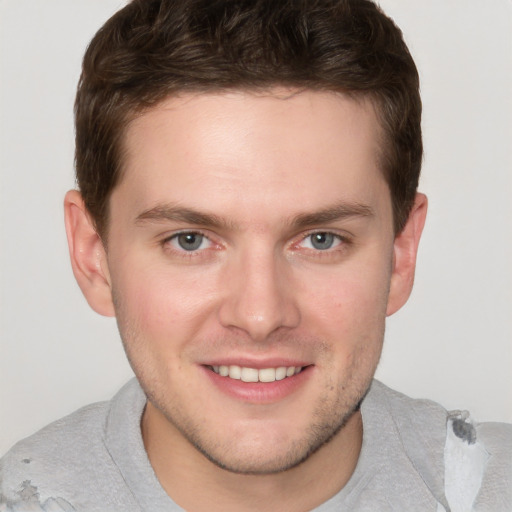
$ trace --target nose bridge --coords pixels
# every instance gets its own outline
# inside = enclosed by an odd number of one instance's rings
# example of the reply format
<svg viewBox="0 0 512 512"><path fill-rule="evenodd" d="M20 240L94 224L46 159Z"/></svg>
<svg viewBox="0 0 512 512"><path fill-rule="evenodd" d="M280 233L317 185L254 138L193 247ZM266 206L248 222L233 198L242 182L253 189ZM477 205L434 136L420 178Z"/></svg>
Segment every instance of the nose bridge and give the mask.
<svg viewBox="0 0 512 512"><path fill-rule="evenodd" d="M272 332L281 327L293 327L297 325L300 319L299 311L293 299L291 292L286 263L271 247L248 248L240 253L229 269L226 277L228 284L228 293L221 307L220 314L221 323L226 326L236 327L246 332L254 340L261 341L268 337Z"/></svg>

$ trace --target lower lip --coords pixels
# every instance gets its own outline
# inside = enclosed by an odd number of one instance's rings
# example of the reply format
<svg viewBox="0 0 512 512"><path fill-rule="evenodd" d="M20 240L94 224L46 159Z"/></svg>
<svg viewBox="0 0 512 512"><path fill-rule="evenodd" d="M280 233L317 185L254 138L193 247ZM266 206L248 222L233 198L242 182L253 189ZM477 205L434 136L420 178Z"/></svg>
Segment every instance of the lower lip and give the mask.
<svg viewBox="0 0 512 512"><path fill-rule="evenodd" d="M221 376L210 369L209 367L203 366L202 368L206 375L210 380L220 391L229 396L238 400L250 403L259 404L270 404L281 400L294 393L299 390L311 376L313 367L309 366L305 367L301 372L293 376L281 380L268 383L249 383L239 380Z"/></svg>

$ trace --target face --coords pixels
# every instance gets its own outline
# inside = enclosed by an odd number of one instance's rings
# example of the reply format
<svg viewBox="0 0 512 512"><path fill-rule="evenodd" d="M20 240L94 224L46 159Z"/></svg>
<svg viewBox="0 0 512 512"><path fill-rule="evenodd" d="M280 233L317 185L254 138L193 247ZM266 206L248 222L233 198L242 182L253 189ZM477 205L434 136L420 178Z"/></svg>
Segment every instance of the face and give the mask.
<svg viewBox="0 0 512 512"><path fill-rule="evenodd" d="M272 473L295 466L336 434L368 389L380 355L394 265L394 241L390 193L377 164L379 128L371 103L354 101L334 92L264 93L238 92L184 96L167 100L131 123L127 131L124 177L111 196L106 276L113 295L117 321L130 362L150 401L146 414L161 415L169 433L193 446L220 466L241 473Z"/></svg>

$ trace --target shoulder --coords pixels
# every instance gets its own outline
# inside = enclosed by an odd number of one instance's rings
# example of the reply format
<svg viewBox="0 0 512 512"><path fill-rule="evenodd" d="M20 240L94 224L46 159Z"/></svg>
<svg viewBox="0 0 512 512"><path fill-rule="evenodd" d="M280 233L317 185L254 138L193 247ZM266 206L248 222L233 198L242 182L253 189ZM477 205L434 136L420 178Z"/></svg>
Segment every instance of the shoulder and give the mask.
<svg viewBox="0 0 512 512"><path fill-rule="evenodd" d="M512 465L512 424L494 422L478 423L476 428L477 432L477 437L481 439L489 449L490 452L494 452L498 449L502 449L506 451L506 453L510 455L510 461Z"/></svg>
<svg viewBox="0 0 512 512"><path fill-rule="evenodd" d="M512 425L503 423L479 423L473 419L468 411L448 411L438 403L424 399L414 399L391 389L375 380L368 397L372 406L381 410L392 419L403 448L407 455L441 503L448 503L455 511L454 503L464 503L461 509L508 511L512 505Z"/></svg>
<svg viewBox="0 0 512 512"><path fill-rule="evenodd" d="M89 405L64 418L52 423L33 435L19 442L11 448L0 461L0 503L14 503L29 500L39 494L48 493L48 498L60 497L62 489L65 495L77 473L82 473L85 478L90 476L83 474L84 461L89 458L97 457L101 449L103 427L108 409L108 402ZM89 467L95 467L92 463Z"/></svg>
<svg viewBox="0 0 512 512"><path fill-rule="evenodd" d="M379 381L374 380L365 401L372 408L382 411L382 414L388 415L392 417L394 423L400 431L407 431L415 428L419 434L430 432L434 429L441 429L445 431L448 414L447 410L439 404L429 399L422 399L412 398L402 393L388 387Z"/></svg>
<svg viewBox="0 0 512 512"><path fill-rule="evenodd" d="M476 424L476 439L485 449L487 455L485 469L479 494L476 499L475 510L490 510L503 511L512 509L512 424L491 422Z"/></svg>
<svg viewBox="0 0 512 512"><path fill-rule="evenodd" d="M14 445L8 453L1 459L2 467L8 462L13 462L21 458L26 464L37 456L57 456L57 448L69 448L74 445L76 450L76 443L77 437L85 438L85 440L89 440L101 432L108 408L108 402L101 402L86 406L48 425L39 431ZM58 456L65 456L68 451L60 452Z"/></svg>
<svg viewBox="0 0 512 512"><path fill-rule="evenodd" d="M0 510L25 510L68 510L82 509L91 510L98 510L95 505L95 495L102 496L109 493L107 487L113 489L123 487L123 481L116 466L113 462L105 442L106 432L119 396L126 393L127 385L112 401L92 404L82 408L71 414L52 423L33 435L17 443L0 460Z"/></svg>
<svg viewBox="0 0 512 512"><path fill-rule="evenodd" d="M392 415L395 421L402 423L418 422L430 429L434 426L441 426L445 429L450 428L455 431L456 436L466 441L471 440L472 436L487 446L492 452L501 451L506 454L512 454L512 424L495 422L477 422L468 411L457 410L449 411L438 403L428 399L413 398L390 388L375 379L369 394L372 404L385 409L387 413Z"/></svg>
<svg viewBox="0 0 512 512"><path fill-rule="evenodd" d="M422 432L431 432L435 428L441 428L445 433L442 441L446 440L446 435L452 433L462 442L472 446L477 440L492 456L503 459L512 465L512 424L495 422L479 422L466 410L447 411L442 405L427 399L416 399L389 388L378 381L374 381L370 392L373 404L377 404L393 417L394 421L399 427L401 431L409 429L414 426Z"/></svg>

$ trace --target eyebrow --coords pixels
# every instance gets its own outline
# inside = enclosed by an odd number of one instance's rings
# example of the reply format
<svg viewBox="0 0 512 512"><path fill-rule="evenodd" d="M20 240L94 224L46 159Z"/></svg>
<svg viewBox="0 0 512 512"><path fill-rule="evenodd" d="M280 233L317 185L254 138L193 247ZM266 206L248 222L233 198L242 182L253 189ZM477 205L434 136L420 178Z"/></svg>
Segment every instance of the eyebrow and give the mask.
<svg viewBox="0 0 512 512"><path fill-rule="evenodd" d="M207 213L184 207L175 206L171 204L162 204L144 211L137 216L135 221L137 225L147 222L163 222L167 221L174 222L180 222L202 226L206 226L218 228L226 228L231 227L231 223L220 217L214 214Z"/></svg>
<svg viewBox="0 0 512 512"><path fill-rule="evenodd" d="M236 229L236 223L231 222L217 215L199 211L194 209L168 204L161 204L144 211L137 216L135 222L137 224L143 224L147 222L179 222L206 227L225 229ZM370 217L374 216L374 211L370 206L358 203L351 203L343 202L317 211L302 213L292 217L291 222L286 222L295 229L302 229L316 225L325 224L349 218L358 217Z"/></svg>
<svg viewBox="0 0 512 512"><path fill-rule="evenodd" d="M293 218L292 225L297 228L305 228L321 224L326 224L349 218L358 217L374 217L374 211L370 206L358 203L349 203L343 202L315 212L299 214Z"/></svg>

